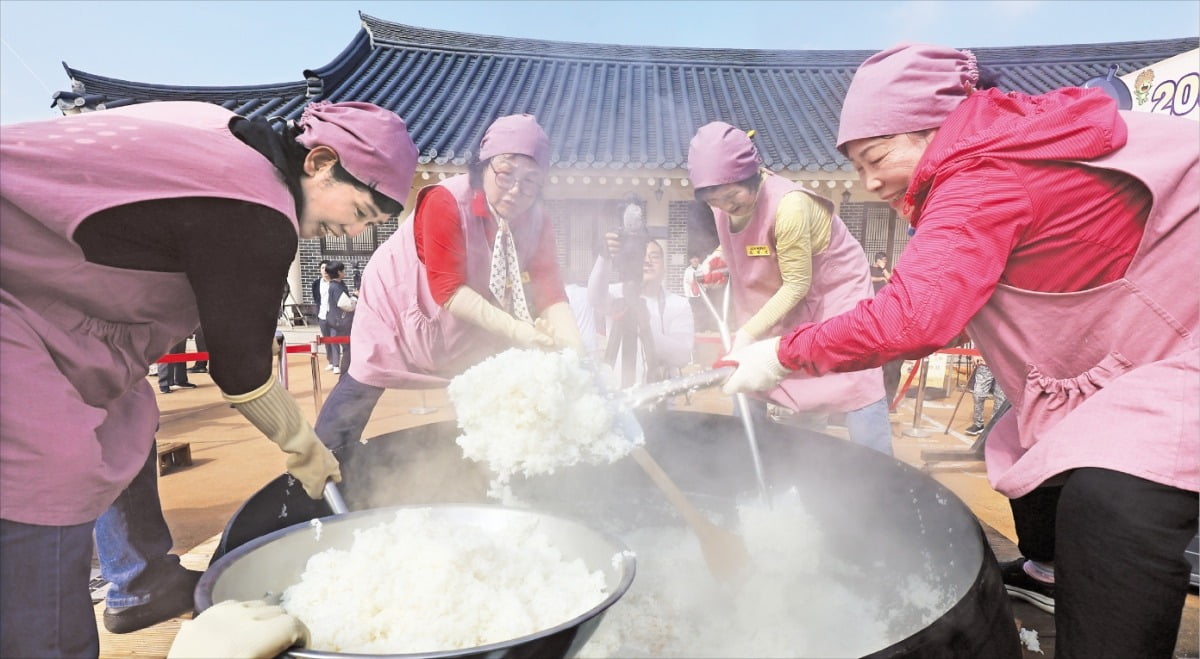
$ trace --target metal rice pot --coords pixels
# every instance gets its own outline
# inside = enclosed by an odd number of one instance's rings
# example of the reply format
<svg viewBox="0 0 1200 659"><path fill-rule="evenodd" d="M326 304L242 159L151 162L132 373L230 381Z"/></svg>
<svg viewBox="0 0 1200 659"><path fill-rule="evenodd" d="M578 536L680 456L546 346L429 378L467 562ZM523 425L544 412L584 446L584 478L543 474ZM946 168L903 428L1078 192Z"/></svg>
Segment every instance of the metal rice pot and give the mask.
<svg viewBox="0 0 1200 659"><path fill-rule="evenodd" d="M564 657L574 655L588 640L608 609L630 588L635 572L635 559L620 540L594 530L577 521L559 515L487 504L430 504L411 507L430 509L432 519L470 526L482 533L500 529L511 523L532 520L566 560L581 559L589 570L604 573L606 597L583 614L549 629L507 641L467 649L417 653L378 655L349 654L302 648L290 649L288 656L309 659L379 656L399 658L477 658ZM286 588L298 582L311 555L330 549L348 549L353 542L355 531L391 521L401 506L347 513L322 519L319 532L306 521L259 537L215 559L198 583L194 597L198 614L219 601L261 599L275 602Z"/></svg>
<svg viewBox="0 0 1200 659"><path fill-rule="evenodd" d="M862 655L873 657L1020 657L1018 635L996 562L978 520L956 496L927 475L885 455L827 435L780 424L758 424L759 446L768 487L776 494L795 487L826 540L826 552L855 567L845 586L870 596L898 614L889 625L889 642ZM479 466L463 459L454 439L459 434L453 422L442 422L391 433L348 447L342 452L343 494L351 510L432 500L483 501L487 479ZM639 413L649 451L697 506L718 523L736 518L736 503L757 497L755 474L742 427L735 417L678 411ZM599 530L619 536L633 530L683 523L632 459L610 465L570 467L552 476L511 483L517 497L537 509L568 514ZM330 512L324 502L311 500L285 474L259 491L229 520L218 555L253 537ZM912 577L936 586L949 604L931 619L929 611L905 613L905 592ZM654 654L632 647L640 655Z"/></svg>

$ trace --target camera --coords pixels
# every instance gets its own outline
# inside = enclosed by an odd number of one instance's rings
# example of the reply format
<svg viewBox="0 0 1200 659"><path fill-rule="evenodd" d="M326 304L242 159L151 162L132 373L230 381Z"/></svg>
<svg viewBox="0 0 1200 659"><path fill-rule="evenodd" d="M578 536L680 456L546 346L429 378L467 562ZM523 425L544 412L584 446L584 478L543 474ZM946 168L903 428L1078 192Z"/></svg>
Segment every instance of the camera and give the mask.
<svg viewBox="0 0 1200 659"><path fill-rule="evenodd" d="M627 286L634 286L636 291L640 291L643 278L643 270L649 233L641 205L635 200L631 199L626 201L622 214L622 221L617 233L620 239L620 247L614 258L614 265L621 283ZM639 294L635 292L635 297Z"/></svg>

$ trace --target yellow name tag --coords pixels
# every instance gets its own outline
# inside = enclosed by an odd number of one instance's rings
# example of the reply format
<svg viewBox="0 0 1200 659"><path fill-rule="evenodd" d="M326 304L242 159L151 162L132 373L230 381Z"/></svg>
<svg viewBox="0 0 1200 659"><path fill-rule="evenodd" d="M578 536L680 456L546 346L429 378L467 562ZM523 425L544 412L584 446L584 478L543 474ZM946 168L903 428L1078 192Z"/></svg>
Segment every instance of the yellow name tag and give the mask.
<svg viewBox="0 0 1200 659"><path fill-rule="evenodd" d="M531 278L528 271L521 271L521 278L522 284L530 284Z"/></svg>
<svg viewBox="0 0 1200 659"><path fill-rule="evenodd" d="M750 245L746 246L746 256L770 256L770 250L769 246L763 245Z"/></svg>

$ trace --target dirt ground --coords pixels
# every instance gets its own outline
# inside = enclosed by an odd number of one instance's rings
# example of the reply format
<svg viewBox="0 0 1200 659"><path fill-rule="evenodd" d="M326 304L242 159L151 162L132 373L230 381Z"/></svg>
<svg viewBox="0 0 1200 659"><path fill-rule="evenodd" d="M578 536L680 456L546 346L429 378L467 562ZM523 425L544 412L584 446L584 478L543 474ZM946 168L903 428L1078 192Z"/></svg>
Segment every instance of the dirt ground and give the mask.
<svg viewBox="0 0 1200 659"><path fill-rule="evenodd" d="M162 419L158 443L185 442L190 445L193 465L166 470L160 479L160 490L176 553L187 554L207 542L209 547L243 502L284 471L284 455L223 401L208 374L189 374L198 388L159 396ZM963 499L985 526L997 557L1003 560L1017 556L1011 517L1006 499L989 488L981 462L925 462L922 451L967 449L974 440L961 433L970 423L970 393L954 411L960 392L952 391L949 396L924 401L923 417L914 421L913 402L910 398L892 418L896 457L927 471ZM452 418L452 411L443 391L391 391L384 393L364 436L370 437L401 429ZM180 621L175 619L134 634L115 636L101 630L102 657L163 656ZM314 392L310 357L300 353L289 358L288 388L310 421L315 421L318 402L333 387L337 376L320 368L319 393ZM1024 603L1014 602L1014 614L1021 626L1038 631L1043 653L1024 652L1027 659L1053 657L1053 618ZM1198 657L1198 599L1194 588L1188 598L1175 657ZM684 409L727 414L732 410L728 399L717 392L699 392ZM305 328L287 329L289 343L300 344L309 341L313 333ZM189 559L199 567L207 564L207 556L193 555ZM839 428L831 427L831 434L838 434Z"/></svg>

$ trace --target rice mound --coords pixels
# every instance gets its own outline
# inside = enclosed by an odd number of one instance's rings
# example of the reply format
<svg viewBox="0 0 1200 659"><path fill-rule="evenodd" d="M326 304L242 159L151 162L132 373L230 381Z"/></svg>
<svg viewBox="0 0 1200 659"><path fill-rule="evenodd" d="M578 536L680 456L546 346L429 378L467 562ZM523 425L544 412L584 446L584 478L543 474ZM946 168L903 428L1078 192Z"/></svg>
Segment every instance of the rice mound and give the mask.
<svg viewBox="0 0 1200 659"><path fill-rule="evenodd" d="M450 381L448 392L462 433L456 440L466 458L484 463L494 476L489 495L508 501L512 498L508 485L513 474L528 476L554 473L560 467L582 463L593 464L611 463L628 454L634 445L643 441L641 437L627 438L616 421L615 403L600 387L597 377L574 351L548 352L537 350L511 349L482 361Z"/></svg>
<svg viewBox="0 0 1200 659"><path fill-rule="evenodd" d="M305 623L310 633L309 649L351 653L408 653L456 650L505 641L556 626L588 611L606 597L605 578L601 571L589 571L581 559L567 560L537 528L536 519L521 520L488 530L433 518L428 508L399 510L394 520L356 531L350 550L329 549L311 556L299 582L283 591L282 607Z"/></svg>

